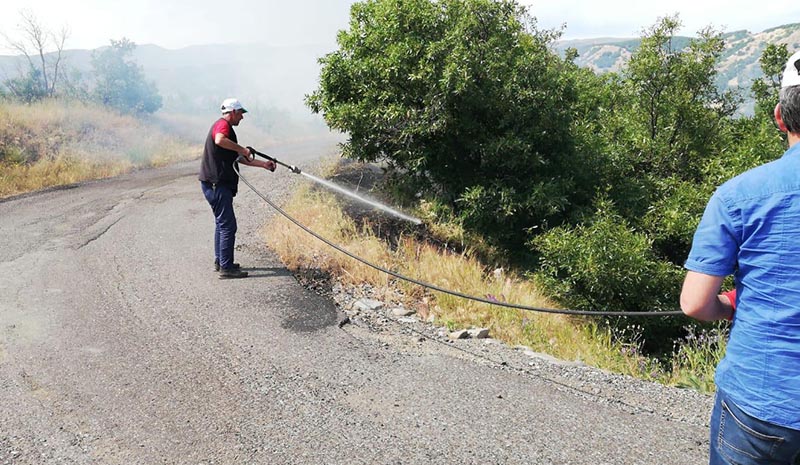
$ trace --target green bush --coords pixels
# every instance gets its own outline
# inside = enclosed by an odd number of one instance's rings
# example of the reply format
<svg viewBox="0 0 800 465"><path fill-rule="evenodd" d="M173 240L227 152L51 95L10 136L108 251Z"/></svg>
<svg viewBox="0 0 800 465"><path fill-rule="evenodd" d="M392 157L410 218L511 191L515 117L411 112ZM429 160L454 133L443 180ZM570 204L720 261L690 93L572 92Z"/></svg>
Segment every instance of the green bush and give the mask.
<svg viewBox="0 0 800 465"><path fill-rule="evenodd" d="M25 154L24 150L20 147L14 146L4 146L0 144L0 162L4 163L13 164L21 164L26 162L28 158Z"/></svg>
<svg viewBox="0 0 800 465"><path fill-rule="evenodd" d="M641 222L643 230L647 232L653 241L653 251L659 258L667 260L674 264L682 264L688 256L692 239L708 200L713 192L714 186L687 182L672 178L660 179L657 186L658 194L650 207L643 217Z"/></svg>
<svg viewBox="0 0 800 465"><path fill-rule="evenodd" d="M680 268L654 255L652 238L631 228L629 224L613 211L613 205L606 200L600 200L598 210L589 223L576 226L555 228L534 239L531 244L541 254L539 271L535 275L536 280L557 301L568 308L598 311L661 311L677 309L681 283L684 273ZM686 322L684 318L657 318L647 317L634 320L642 327L645 348L658 352L671 348L671 338L680 333ZM632 317L608 320L614 326L628 326Z"/></svg>
<svg viewBox="0 0 800 465"><path fill-rule="evenodd" d="M42 74L40 70L29 66L27 74L21 75L17 77L6 79L3 83L9 90L10 94L14 96L19 100L25 103L32 103L44 99L50 95L47 88L43 85Z"/></svg>

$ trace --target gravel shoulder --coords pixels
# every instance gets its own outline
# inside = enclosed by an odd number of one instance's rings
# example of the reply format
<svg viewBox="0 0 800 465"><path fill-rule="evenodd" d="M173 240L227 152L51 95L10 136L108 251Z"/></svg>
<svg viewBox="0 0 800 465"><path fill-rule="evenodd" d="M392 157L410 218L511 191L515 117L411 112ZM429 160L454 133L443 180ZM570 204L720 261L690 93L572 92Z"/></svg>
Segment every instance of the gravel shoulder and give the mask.
<svg viewBox="0 0 800 465"><path fill-rule="evenodd" d="M585 398L602 403L614 404L631 414L644 413L656 414L670 420L698 426L708 426L708 417L713 404L711 396L687 389L680 389L609 372L579 362L560 360L547 354L535 352L524 346L512 347L496 339L467 337L453 341L449 329L419 319L416 315L399 316L385 306L376 309L364 308L363 302L379 302L377 292L369 286L353 286L331 281L298 276L299 281L307 288L334 301L338 309L344 312L347 319L339 322L343 330L355 334L366 334L387 344L395 345L410 353L449 352L449 356L488 366L494 368L540 379Z"/></svg>

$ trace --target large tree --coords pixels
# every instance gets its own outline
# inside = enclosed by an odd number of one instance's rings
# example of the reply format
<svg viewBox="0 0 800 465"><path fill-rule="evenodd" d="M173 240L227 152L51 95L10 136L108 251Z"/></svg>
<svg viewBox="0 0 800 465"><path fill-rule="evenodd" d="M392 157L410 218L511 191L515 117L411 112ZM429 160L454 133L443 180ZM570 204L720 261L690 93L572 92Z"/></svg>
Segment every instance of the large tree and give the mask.
<svg viewBox="0 0 800 465"><path fill-rule="evenodd" d="M306 99L313 112L322 112L329 126L349 134L344 154L365 161L383 160L403 175L402 180L432 187L425 192L450 205L471 228L490 233L495 240L507 244L520 244L525 238L525 229L542 225L563 213L577 188L569 172L574 161L570 131L570 108L576 98L570 81L562 71L564 63L547 48L557 34L539 30L527 10L512 0L368 0L352 5L349 29L338 33L339 49L321 59L322 69L319 89Z"/></svg>
<svg viewBox="0 0 800 465"><path fill-rule="evenodd" d="M136 46L132 41L123 38L119 40L111 40L111 46L93 53L92 63L94 76L96 82L93 93L95 99L104 105L124 113L141 114L152 113L158 110L162 105L162 99L154 83L146 81L142 67L129 58Z"/></svg>

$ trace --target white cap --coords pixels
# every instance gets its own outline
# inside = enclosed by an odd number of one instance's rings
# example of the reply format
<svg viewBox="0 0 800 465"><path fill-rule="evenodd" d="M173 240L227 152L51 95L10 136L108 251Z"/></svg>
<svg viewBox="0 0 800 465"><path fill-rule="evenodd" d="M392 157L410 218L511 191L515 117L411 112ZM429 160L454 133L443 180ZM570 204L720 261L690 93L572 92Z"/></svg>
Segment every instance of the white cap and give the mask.
<svg viewBox="0 0 800 465"><path fill-rule="evenodd" d="M221 110L223 114L236 110L242 110L243 113L246 113L247 111L242 105L238 99L234 98L228 98L223 101L221 105Z"/></svg>
<svg viewBox="0 0 800 465"><path fill-rule="evenodd" d="M798 51L789 58L784 71L781 83L781 88L783 88L800 85L800 51Z"/></svg>

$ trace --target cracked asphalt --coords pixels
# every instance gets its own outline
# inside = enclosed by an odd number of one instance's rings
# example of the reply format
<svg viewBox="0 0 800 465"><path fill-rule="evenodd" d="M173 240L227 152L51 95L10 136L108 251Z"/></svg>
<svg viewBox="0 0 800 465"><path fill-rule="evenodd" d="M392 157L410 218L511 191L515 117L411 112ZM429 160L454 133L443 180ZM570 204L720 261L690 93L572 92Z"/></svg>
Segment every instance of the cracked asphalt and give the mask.
<svg viewBox="0 0 800 465"><path fill-rule="evenodd" d="M244 280L219 281L213 269L213 218L196 181L197 161L0 201L0 464L675 464L706 462L710 397L628 380L577 366L565 371L536 361L547 377L512 367L533 365L513 350L495 345L493 356L510 362L498 365L402 331L377 332L364 325L336 326L343 315L333 302L302 287L258 238L258 230L275 214L242 184L235 202L239 224L237 259L252 275ZM299 179L284 169L268 173L244 167L244 174L265 193L281 201ZM317 148L294 146L275 155L303 167L320 155ZM636 387L622 395L603 395L619 384ZM581 391L572 388L581 377Z"/></svg>

